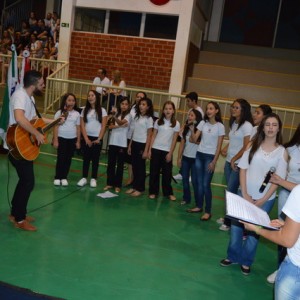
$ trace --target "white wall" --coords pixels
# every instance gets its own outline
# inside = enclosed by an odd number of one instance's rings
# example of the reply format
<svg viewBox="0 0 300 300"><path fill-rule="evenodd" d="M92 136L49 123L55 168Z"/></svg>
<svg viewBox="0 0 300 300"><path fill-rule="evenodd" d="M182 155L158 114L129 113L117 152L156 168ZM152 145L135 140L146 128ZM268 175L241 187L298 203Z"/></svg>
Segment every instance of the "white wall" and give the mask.
<svg viewBox="0 0 300 300"><path fill-rule="evenodd" d="M182 2L193 2L193 0L170 0L167 4L159 6L154 4L148 0L76 0L76 6L87 7L92 7L105 10L107 9L127 11L146 12L172 14L179 15ZM67 1L69 0L62 0Z"/></svg>

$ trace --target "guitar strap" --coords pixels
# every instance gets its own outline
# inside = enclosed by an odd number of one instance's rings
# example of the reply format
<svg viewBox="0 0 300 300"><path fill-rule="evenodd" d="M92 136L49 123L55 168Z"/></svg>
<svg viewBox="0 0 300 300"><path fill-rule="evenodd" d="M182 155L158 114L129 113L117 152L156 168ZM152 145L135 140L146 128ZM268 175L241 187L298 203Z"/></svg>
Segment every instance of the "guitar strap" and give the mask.
<svg viewBox="0 0 300 300"><path fill-rule="evenodd" d="M37 117L41 119L42 117L37 108L33 100L32 103L34 106L36 113L36 115L39 116Z"/></svg>

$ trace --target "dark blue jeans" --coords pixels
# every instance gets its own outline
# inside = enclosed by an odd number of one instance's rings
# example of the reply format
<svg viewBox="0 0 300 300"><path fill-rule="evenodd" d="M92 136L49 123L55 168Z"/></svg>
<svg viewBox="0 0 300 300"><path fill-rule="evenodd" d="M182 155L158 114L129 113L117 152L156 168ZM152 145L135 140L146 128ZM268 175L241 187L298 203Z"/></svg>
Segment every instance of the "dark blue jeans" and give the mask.
<svg viewBox="0 0 300 300"><path fill-rule="evenodd" d="M234 171L231 167L231 165L227 160L224 167L224 172L227 185L227 190L233 193L237 194L240 183L239 180L239 169L236 171ZM225 225L230 226L231 221L227 218L225 218L224 223Z"/></svg>
<svg viewBox="0 0 300 300"><path fill-rule="evenodd" d="M203 207L204 197L205 199L205 212L211 214L212 201L211 180L212 182L213 172L208 171L208 166L212 161L214 159L214 155L200 152L197 152L195 164L196 168L197 176L198 192L197 207L201 208Z"/></svg>
<svg viewBox="0 0 300 300"><path fill-rule="evenodd" d="M187 156L182 156L182 161L181 170L183 189L183 201L186 201L186 203L190 203L191 201L191 195L189 179L190 173L191 175L192 183L194 192L194 196L196 204L197 207L197 204L196 199L198 199L197 177L197 176L195 164L195 158L185 157Z"/></svg>

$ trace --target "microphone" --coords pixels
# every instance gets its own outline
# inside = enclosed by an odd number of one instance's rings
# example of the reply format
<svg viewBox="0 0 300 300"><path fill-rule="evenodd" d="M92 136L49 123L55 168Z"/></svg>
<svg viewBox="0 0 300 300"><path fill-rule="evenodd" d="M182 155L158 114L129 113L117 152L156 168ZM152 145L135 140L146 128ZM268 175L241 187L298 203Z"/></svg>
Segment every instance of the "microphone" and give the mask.
<svg viewBox="0 0 300 300"><path fill-rule="evenodd" d="M275 167L271 167L267 174L266 175L264 180L259 190L260 194L261 192L262 194L265 189L267 185L268 184L272 174L276 171L276 168Z"/></svg>
<svg viewBox="0 0 300 300"><path fill-rule="evenodd" d="M187 123L185 126L189 127L190 126L198 124L197 123L197 121L192 121L194 122Z"/></svg>

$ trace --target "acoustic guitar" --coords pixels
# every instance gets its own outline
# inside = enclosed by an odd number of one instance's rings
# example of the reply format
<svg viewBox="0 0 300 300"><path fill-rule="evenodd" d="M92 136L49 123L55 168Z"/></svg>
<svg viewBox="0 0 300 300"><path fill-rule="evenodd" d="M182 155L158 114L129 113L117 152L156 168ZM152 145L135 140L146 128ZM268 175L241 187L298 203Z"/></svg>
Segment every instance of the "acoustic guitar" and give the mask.
<svg viewBox="0 0 300 300"><path fill-rule="evenodd" d="M40 150L40 146L37 141L34 135L28 132L19 125L17 124L12 124L8 129L6 138L6 142L8 146L10 154L16 159L24 159L29 161L33 161L38 157ZM46 136L46 132L61 121L61 117L52 122L46 125L42 118L38 118L30 121L30 122L38 131ZM62 116L66 118L68 113L64 113Z"/></svg>

